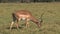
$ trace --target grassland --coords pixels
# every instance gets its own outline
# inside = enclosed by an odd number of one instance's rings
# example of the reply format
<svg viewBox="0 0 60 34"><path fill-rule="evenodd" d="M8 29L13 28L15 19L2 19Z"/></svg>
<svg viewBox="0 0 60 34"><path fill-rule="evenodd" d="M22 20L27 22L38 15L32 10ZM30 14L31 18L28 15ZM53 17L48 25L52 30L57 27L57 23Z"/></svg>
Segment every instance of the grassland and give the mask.
<svg viewBox="0 0 60 34"><path fill-rule="evenodd" d="M60 3L0 3L0 34L60 34ZM29 10L32 14L33 15L38 19L39 19L39 18L44 11L44 14L42 18L43 18L43 22L41 28L38 28L37 25L30 21L29 24L30 22L30 27L28 28L20 28L19 30L15 29L14 28L11 32L9 29L10 24L12 20L12 18L11 13L15 11L18 10ZM26 26L21 25L25 23L22 21L19 23L21 27L23 26L24 27ZM14 24L14 26L15 26L15 25Z"/></svg>

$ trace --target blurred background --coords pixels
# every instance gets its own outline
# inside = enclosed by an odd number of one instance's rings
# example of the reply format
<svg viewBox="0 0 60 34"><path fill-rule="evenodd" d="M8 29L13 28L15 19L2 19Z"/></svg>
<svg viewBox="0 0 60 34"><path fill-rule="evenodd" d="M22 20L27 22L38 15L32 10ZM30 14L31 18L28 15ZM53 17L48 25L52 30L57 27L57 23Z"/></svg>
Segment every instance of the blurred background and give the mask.
<svg viewBox="0 0 60 34"><path fill-rule="evenodd" d="M26 3L37 2L60 2L60 0L0 0L0 3L7 3L11 2L22 3Z"/></svg>

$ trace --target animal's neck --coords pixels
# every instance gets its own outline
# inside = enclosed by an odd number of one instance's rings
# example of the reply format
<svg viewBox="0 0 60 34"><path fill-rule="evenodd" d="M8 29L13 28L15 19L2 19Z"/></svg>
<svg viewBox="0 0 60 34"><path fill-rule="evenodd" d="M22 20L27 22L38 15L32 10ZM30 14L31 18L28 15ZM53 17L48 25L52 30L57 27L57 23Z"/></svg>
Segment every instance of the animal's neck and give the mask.
<svg viewBox="0 0 60 34"><path fill-rule="evenodd" d="M37 22L39 22L37 21L39 20L34 17L32 17L31 20L32 21L36 23Z"/></svg>

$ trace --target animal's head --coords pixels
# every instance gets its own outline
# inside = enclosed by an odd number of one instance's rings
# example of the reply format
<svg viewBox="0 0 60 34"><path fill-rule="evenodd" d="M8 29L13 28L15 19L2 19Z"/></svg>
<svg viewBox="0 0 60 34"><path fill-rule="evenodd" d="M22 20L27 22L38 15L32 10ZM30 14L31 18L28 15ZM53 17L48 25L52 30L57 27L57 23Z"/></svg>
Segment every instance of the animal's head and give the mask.
<svg viewBox="0 0 60 34"><path fill-rule="evenodd" d="M41 26L43 21L43 19L42 18L44 14L43 12L41 15L41 17L39 17L39 21L36 22L36 23L40 29Z"/></svg>
<svg viewBox="0 0 60 34"><path fill-rule="evenodd" d="M35 23L38 25L39 29L40 28L42 24L43 20L41 18L40 20Z"/></svg>

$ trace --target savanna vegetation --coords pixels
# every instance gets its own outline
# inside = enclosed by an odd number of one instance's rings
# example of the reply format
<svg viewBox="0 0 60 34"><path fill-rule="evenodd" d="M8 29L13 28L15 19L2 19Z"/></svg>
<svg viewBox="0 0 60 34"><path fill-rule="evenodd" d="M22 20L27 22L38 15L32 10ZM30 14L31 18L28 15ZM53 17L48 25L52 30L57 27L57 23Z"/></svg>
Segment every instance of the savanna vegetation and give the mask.
<svg viewBox="0 0 60 34"><path fill-rule="evenodd" d="M58 3L51 2L53 3L0 3L0 34L60 34L60 3L56 2ZM29 10L32 14L34 16L38 19L41 20L38 18L42 16L41 15L43 12L44 14L42 17L43 20L41 28L38 28L36 24L30 21L30 23L29 21L30 25L29 28L25 28L25 25L23 25L24 23L24 21L19 22L19 26L21 27L23 27L18 30L15 28L13 28L11 32L9 29L9 27L12 20L12 15L11 17L12 12L14 12L18 10ZM17 27L15 25L12 27Z"/></svg>

